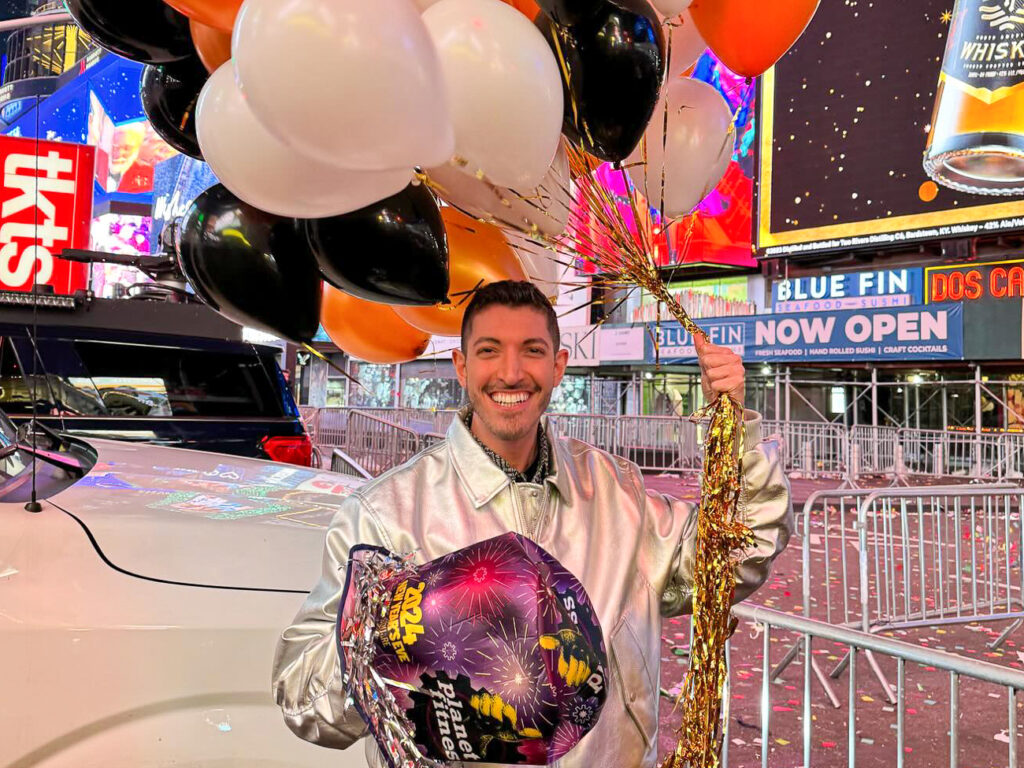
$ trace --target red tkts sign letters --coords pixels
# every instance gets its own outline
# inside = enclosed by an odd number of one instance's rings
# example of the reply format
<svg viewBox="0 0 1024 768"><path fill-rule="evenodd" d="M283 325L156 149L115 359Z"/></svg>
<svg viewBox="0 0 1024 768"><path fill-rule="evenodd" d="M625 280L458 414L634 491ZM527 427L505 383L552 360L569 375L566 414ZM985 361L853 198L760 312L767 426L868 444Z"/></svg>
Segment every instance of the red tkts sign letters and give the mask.
<svg viewBox="0 0 1024 768"><path fill-rule="evenodd" d="M31 291L34 272L38 283L54 286L55 293L69 295L87 286L88 265L68 262L54 257L65 248L88 248L92 212L94 162L94 149L89 146L11 137L0 137L0 160L3 170L3 181L0 190L0 290Z"/></svg>

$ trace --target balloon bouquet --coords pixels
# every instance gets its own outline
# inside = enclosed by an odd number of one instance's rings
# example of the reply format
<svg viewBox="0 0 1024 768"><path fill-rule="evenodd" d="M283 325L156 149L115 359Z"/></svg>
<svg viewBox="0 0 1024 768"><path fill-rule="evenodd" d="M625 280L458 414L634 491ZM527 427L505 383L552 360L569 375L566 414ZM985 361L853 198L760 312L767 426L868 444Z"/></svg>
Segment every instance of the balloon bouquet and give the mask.
<svg viewBox="0 0 1024 768"><path fill-rule="evenodd" d="M480 285L503 279L531 279L553 297L566 270L589 265L604 286L648 289L693 333L702 333L666 291L655 258L659 230L690 211L716 186L731 159L735 140L731 110L716 89L686 76L708 46L736 75L755 78L782 57L810 21L819 0L790 0L767 7L761 0L206 0L136 0L128 13L120 0L64 0L77 21L101 46L147 65L142 84L142 102L155 130L178 150L208 162L221 183L195 199L180 229L179 262L198 295L226 316L298 342L309 342L321 322L336 345L354 357L383 364L413 359L424 352L432 335L458 335L466 301ZM713 405L699 517L694 616L695 650L681 697L685 700L680 746L666 765L717 766L724 656L733 579L731 552L750 535L736 520L738 405L724 398Z"/></svg>

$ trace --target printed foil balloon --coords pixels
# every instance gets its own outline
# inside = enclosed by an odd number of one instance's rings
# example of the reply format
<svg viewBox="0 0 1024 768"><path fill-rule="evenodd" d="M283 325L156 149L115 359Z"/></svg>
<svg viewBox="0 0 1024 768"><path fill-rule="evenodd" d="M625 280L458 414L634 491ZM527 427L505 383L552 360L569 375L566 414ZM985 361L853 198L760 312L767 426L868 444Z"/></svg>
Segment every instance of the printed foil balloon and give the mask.
<svg viewBox="0 0 1024 768"><path fill-rule="evenodd" d="M563 132L573 143L598 158L611 162L623 161L638 144L658 102L666 69L666 39L657 14L646 0L597 0L595 13L572 27L556 23L544 15L537 18L537 23L562 65L565 96Z"/></svg>
<svg viewBox="0 0 1024 768"><path fill-rule="evenodd" d="M607 659L601 626L586 591L577 579L540 546L519 534L510 533L470 546L421 566L378 547L358 546L351 550L337 633L343 680L391 768L465 762L546 765L565 757L597 723L608 692Z"/></svg>

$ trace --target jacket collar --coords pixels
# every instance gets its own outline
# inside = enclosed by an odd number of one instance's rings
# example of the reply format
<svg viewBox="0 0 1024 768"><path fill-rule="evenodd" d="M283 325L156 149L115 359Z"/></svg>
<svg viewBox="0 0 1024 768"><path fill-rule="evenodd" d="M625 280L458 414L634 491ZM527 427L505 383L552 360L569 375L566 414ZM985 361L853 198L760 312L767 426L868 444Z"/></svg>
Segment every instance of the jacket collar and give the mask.
<svg viewBox="0 0 1024 768"><path fill-rule="evenodd" d="M479 508L491 501L498 493L511 484L511 480L486 454L461 419L457 417L452 422L447 432L447 440L452 464L475 508ZM564 500L569 499L570 483L569 476L570 468L568 451L562 440L558 439L548 419L544 416L542 424L548 436L551 452L554 474L547 477L546 482L552 484Z"/></svg>

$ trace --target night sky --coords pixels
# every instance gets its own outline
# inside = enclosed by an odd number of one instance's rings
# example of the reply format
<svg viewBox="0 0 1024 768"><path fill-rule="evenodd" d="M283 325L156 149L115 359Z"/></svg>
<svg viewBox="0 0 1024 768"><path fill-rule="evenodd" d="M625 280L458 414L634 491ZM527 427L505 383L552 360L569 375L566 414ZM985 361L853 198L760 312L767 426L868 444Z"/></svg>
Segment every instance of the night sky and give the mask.
<svg viewBox="0 0 1024 768"><path fill-rule="evenodd" d="M918 195L921 185L929 180L921 165L954 0L823 0L814 21L794 48L777 66L771 228L778 232L1002 202L1013 199L959 194L941 186L934 202L923 202Z"/></svg>

